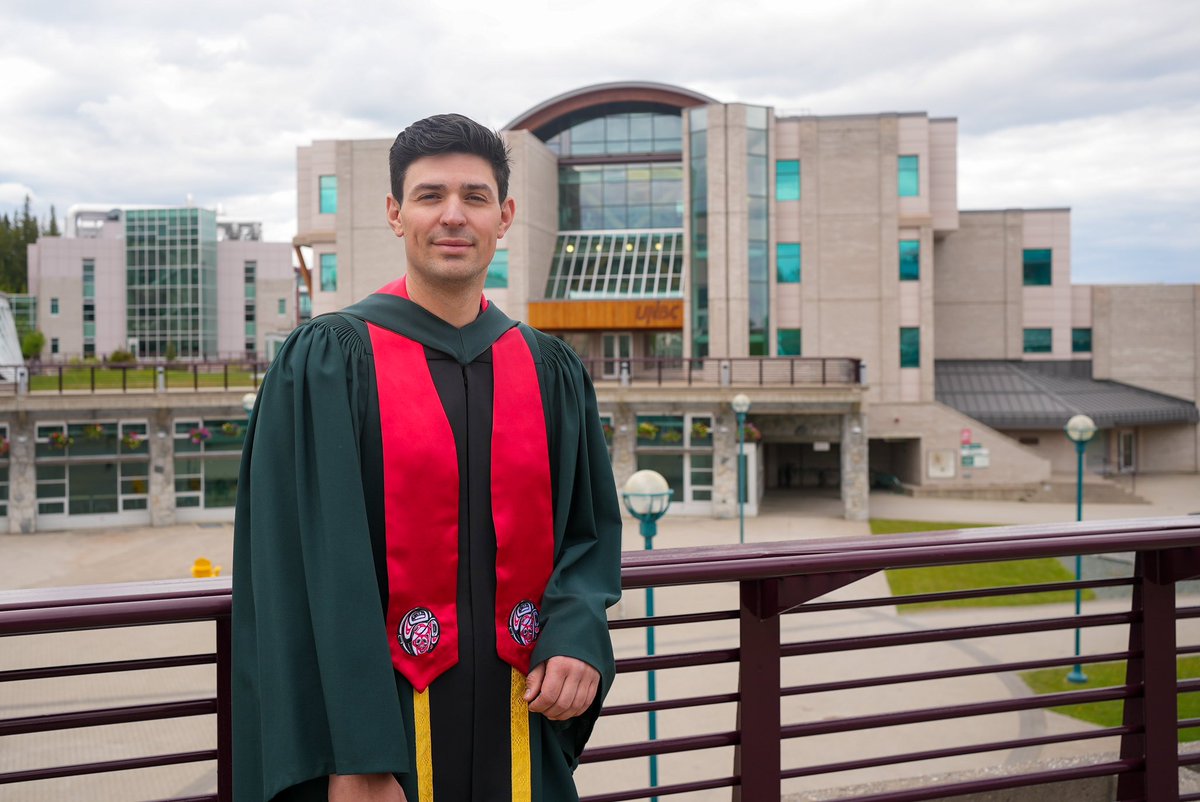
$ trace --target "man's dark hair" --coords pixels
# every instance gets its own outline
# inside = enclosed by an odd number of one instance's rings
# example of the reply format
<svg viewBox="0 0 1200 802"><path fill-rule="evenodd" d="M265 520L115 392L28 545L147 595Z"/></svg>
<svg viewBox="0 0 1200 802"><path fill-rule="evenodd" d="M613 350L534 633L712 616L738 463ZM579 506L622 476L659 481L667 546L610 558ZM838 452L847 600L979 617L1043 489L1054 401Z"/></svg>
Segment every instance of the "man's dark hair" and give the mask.
<svg viewBox="0 0 1200 802"><path fill-rule="evenodd" d="M403 184L408 167L415 161L423 157L448 153L463 153L479 156L491 165L498 185L499 201L506 200L511 167L508 149L497 133L460 114L442 114L432 116L413 123L398 135L390 149L389 162L392 194L398 202L403 203Z"/></svg>

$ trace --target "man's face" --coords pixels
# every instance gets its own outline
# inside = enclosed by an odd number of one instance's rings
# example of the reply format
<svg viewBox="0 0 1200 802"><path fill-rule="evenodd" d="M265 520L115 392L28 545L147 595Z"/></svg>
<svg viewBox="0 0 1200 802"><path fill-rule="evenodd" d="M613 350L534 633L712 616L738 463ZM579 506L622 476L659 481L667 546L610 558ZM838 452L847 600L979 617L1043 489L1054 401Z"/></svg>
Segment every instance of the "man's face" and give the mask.
<svg viewBox="0 0 1200 802"><path fill-rule="evenodd" d="M404 239L408 269L430 283L445 284L481 283L495 252L497 240L505 234L512 222L515 206L512 199L499 200L496 178L490 164L479 156L457 153L421 157L410 165L405 175L402 199L388 195L387 210L389 223L396 235Z"/></svg>

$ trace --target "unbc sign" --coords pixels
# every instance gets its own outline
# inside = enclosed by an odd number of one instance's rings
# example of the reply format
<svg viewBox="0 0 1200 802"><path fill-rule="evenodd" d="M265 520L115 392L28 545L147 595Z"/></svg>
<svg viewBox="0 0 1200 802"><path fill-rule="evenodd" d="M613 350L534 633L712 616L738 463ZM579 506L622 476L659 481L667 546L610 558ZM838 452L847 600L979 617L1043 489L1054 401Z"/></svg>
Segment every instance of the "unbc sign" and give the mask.
<svg viewBox="0 0 1200 802"><path fill-rule="evenodd" d="M682 327L683 315L682 304L647 303L637 305L635 312L635 323L640 327L650 328L669 327Z"/></svg>

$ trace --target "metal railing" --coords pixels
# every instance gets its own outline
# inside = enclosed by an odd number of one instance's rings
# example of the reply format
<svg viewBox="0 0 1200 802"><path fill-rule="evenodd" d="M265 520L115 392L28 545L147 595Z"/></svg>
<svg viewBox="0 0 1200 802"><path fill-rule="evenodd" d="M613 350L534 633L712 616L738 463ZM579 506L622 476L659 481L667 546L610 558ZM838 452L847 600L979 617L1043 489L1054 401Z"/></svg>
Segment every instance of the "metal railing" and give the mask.
<svg viewBox="0 0 1200 802"><path fill-rule="evenodd" d="M1196 800L1200 794L1179 795L1179 767L1200 764L1200 754L1179 755L1177 730L1200 726L1200 719L1178 720L1176 694L1200 692L1200 680L1178 680L1176 656L1200 654L1200 645L1176 646L1176 624L1200 618L1200 607L1176 608L1176 582L1200 575L1200 519L1175 519L982 529L867 538L831 539L626 553L622 571L624 588L701 588L707 598L736 583L737 609L718 608L612 620L614 635L647 627L738 628L732 642L703 649L621 657L618 677L736 663L738 687L726 690L706 681L700 695L608 704L598 728L624 740L646 712L710 710L736 704L734 724L651 740L595 745L583 754L583 773L593 764L716 749L731 750L730 760L705 759L704 771L655 788L637 786L591 794L585 802L613 802L731 788L735 799L779 800L787 782L995 752L1119 739L1119 755L1071 766L1006 766L1009 771L963 779L841 797L862 802L905 802L1095 778L1114 778L1117 800ZM217 714L216 745L211 749L0 772L0 785L215 759L218 793L175 800L230 800L229 659L229 581L218 579L0 593L0 637L200 621L215 622L216 653L94 662L81 654L71 664L0 670L0 684L115 672L157 670L202 664L216 664L215 695L205 698L8 718L0 721L0 737L166 718ZM911 751L897 738L898 751L870 756L854 747L825 762L784 760L794 740L920 724L936 725L966 718L1044 710L1071 704L1116 700L1125 703L1121 724L995 740L985 725L978 739ZM1124 685L1008 698L976 698L928 707L907 707L834 717L783 719L790 700L842 692L860 695L924 683L947 687L956 680L1070 665L1078 659L1086 667L1109 661L1127 661ZM1130 598L1075 618L1051 607L1047 616L1013 615L1011 619L793 640L781 636L781 620L799 615L804 620L902 604L958 602L1024 593L1085 589L1107 592L1129 588ZM1132 576L911 595L817 599L885 569L1116 553L1136 554ZM1121 627L1126 646L1076 657L1068 654L903 672L886 656L869 661L860 674L786 685L782 668L799 658L951 644L993 638L1066 632L1078 626L1090 632Z"/></svg>
<svg viewBox="0 0 1200 802"><path fill-rule="evenodd" d="M789 386L812 385L857 385L862 383L861 360L847 357L777 357L709 358L650 357L631 359L583 359L585 366L595 382L618 382L629 385L719 385Z"/></svg>
<svg viewBox="0 0 1200 802"><path fill-rule="evenodd" d="M66 364L62 363L35 363L17 366L0 366L0 375L7 379L4 389L12 394L33 393L48 393L57 394L111 392L120 393L141 392L257 389L269 365L261 361L234 360L230 361L105 363Z"/></svg>

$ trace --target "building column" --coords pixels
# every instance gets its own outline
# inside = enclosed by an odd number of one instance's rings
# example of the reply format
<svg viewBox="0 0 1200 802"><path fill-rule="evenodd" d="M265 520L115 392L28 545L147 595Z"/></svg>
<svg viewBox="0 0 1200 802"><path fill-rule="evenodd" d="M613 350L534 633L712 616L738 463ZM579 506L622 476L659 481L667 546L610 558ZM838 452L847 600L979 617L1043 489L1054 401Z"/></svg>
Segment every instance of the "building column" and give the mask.
<svg viewBox="0 0 1200 802"><path fill-rule="evenodd" d="M738 515L738 430L736 414L731 411L727 405L723 405L714 418L713 441L714 456L712 514L715 519L736 519Z"/></svg>
<svg viewBox="0 0 1200 802"><path fill-rule="evenodd" d="M28 534L36 531L37 509L36 489L35 442L36 424L26 415L19 415L10 423L9 438L10 444L9 465L8 532L12 534Z"/></svg>
<svg viewBox="0 0 1200 802"><path fill-rule="evenodd" d="M841 464L841 493L844 506L844 517L848 520L867 520L869 511L869 482L868 437L866 429L866 417L859 407L843 416L840 450Z"/></svg>
<svg viewBox="0 0 1200 802"><path fill-rule="evenodd" d="M612 438L611 459L615 482L619 496L625 483L636 470L636 417L628 404L617 404L612 413L613 434Z"/></svg>
<svg viewBox="0 0 1200 802"><path fill-rule="evenodd" d="M174 433L174 419L168 410L160 410L151 417L149 429L149 452L150 462L148 495L149 499L150 522L152 526L169 526L175 524Z"/></svg>

